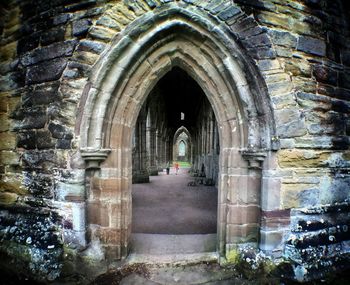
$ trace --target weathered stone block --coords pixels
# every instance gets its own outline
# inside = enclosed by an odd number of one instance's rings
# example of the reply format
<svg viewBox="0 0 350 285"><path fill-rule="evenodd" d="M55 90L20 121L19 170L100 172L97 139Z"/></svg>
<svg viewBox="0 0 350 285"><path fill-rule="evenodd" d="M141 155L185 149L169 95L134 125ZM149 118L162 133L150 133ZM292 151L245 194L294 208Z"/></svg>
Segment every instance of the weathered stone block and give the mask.
<svg viewBox="0 0 350 285"><path fill-rule="evenodd" d="M277 110L282 109L291 108L295 108L297 104L293 93L291 93L287 94L275 95L271 98L275 109Z"/></svg>
<svg viewBox="0 0 350 285"><path fill-rule="evenodd" d="M99 183L101 191L100 198L100 200L104 200L111 201L111 200L118 201L121 199L121 191L122 193L121 184L121 179L115 178L111 178L107 179L100 179Z"/></svg>
<svg viewBox="0 0 350 285"><path fill-rule="evenodd" d="M14 42L7 44L0 47L0 61L4 62L9 60L13 60L16 56L16 50L17 42Z"/></svg>
<svg viewBox="0 0 350 285"><path fill-rule="evenodd" d="M16 136L14 133L10 132L1 132L0 135L0 150L10 150L15 148L16 146Z"/></svg>
<svg viewBox="0 0 350 285"><path fill-rule="evenodd" d="M276 210L280 208L280 200L281 182L281 178L265 177L262 180L262 191L261 196L262 200L261 202L261 206L264 211L267 211Z"/></svg>
<svg viewBox="0 0 350 285"><path fill-rule="evenodd" d="M257 16L258 19L260 23L266 24L269 26L271 25L277 27L281 27L285 29L286 30L290 30L290 25L288 20L289 20L288 16L284 14L280 13L275 13L268 11L261 11Z"/></svg>
<svg viewBox="0 0 350 285"><path fill-rule="evenodd" d="M56 148L59 149L71 149L72 145L71 144L71 139L58 139L56 143Z"/></svg>
<svg viewBox="0 0 350 285"><path fill-rule="evenodd" d="M248 48L253 48L262 47L267 47L271 46L271 42L266 33L262 33L251 37L245 40L243 40L244 45Z"/></svg>
<svg viewBox="0 0 350 285"><path fill-rule="evenodd" d="M23 81L24 77L22 73L23 72L10 72L12 73L8 73L4 76L1 76L0 79L0 92L5 91L11 91L24 86Z"/></svg>
<svg viewBox="0 0 350 285"><path fill-rule="evenodd" d="M262 210L261 227L262 229L266 231L274 231L277 229L282 229L289 228L291 223L290 213L290 209L277 209L279 210L263 211Z"/></svg>
<svg viewBox="0 0 350 285"><path fill-rule="evenodd" d="M27 71L27 75L26 79L28 84L39 83L56 80L60 78L63 71L66 66L67 62L67 59L61 58L57 59L55 59L41 63L40 64L29 67Z"/></svg>
<svg viewBox="0 0 350 285"><path fill-rule="evenodd" d="M79 19L81 20L74 21L72 25L73 26L72 33L73 31L73 36L80 37L86 35L89 29L92 24L91 20L87 19Z"/></svg>
<svg viewBox="0 0 350 285"><path fill-rule="evenodd" d="M48 31L43 32L41 36L41 44L42 46L49 45L56 42L63 42L65 38L65 32L66 30L64 26L59 26L59 27L52 29Z"/></svg>
<svg viewBox="0 0 350 285"><path fill-rule="evenodd" d="M219 19L223 21L225 21L229 20L237 15L241 13L241 10L236 7L232 6L230 6L230 7L223 11L218 14Z"/></svg>
<svg viewBox="0 0 350 285"><path fill-rule="evenodd" d="M285 71L295 76L311 77L311 67L309 63L309 62L306 61L301 59L293 58L292 59L288 59L284 61L285 69Z"/></svg>
<svg viewBox="0 0 350 285"><path fill-rule="evenodd" d="M15 176L15 177L10 179L5 182L6 181L0 181L0 192L3 192L14 193L18 195L22 195L27 194L27 192L24 188L21 183L22 181L18 178L20 177Z"/></svg>
<svg viewBox="0 0 350 285"><path fill-rule="evenodd" d="M267 85L269 92L272 96L284 94L289 93L292 91L293 86L290 81L289 79L284 79L286 80L283 80L275 82L266 82L268 83Z"/></svg>
<svg viewBox="0 0 350 285"><path fill-rule="evenodd" d="M313 206L319 204L319 191L314 185L306 184L302 184L296 183L298 184L282 184L281 198L281 202L283 209L297 208L307 206Z"/></svg>
<svg viewBox="0 0 350 285"><path fill-rule="evenodd" d="M41 198L47 198L49 199L54 197L54 183L52 175L49 175L41 173L37 171L37 167L35 172L26 172L25 175L24 184L27 189L28 189L29 193L36 197Z"/></svg>
<svg viewBox="0 0 350 285"><path fill-rule="evenodd" d="M38 149L47 149L52 148L56 145L55 144L52 139L51 134L49 131L45 130L38 130L37 133L37 137L36 135L37 142L36 144Z"/></svg>
<svg viewBox="0 0 350 285"><path fill-rule="evenodd" d="M260 231L260 248L267 251L271 251L279 249L281 247L283 239L283 231Z"/></svg>
<svg viewBox="0 0 350 285"><path fill-rule="evenodd" d="M25 54L21 59L21 63L26 66L31 65L37 64L43 61L45 61L56 58L67 56L71 56L77 43L75 40L70 40L68 41L55 43L35 50L33 52Z"/></svg>
<svg viewBox="0 0 350 285"><path fill-rule="evenodd" d="M9 165L19 165L20 163L20 157L19 153L12 151L0 151L0 164Z"/></svg>
<svg viewBox="0 0 350 285"><path fill-rule="evenodd" d="M256 205L249 205L245 206L239 205L238 206L234 205L228 205L227 223L232 224L239 224L258 223L260 222L260 207Z"/></svg>
<svg viewBox="0 0 350 285"><path fill-rule="evenodd" d="M280 167L284 168L285 167L294 167L298 168L303 167L323 167L327 165L327 160L330 156L332 154L328 151L305 150L293 149L295 150L280 150L278 153L278 160Z"/></svg>
<svg viewBox="0 0 350 285"><path fill-rule="evenodd" d="M71 62L68 64L68 68L63 72L63 78L66 79L75 79L84 77L85 79L90 74L91 66L86 64L75 62ZM81 92L79 92L79 95L81 95Z"/></svg>
<svg viewBox="0 0 350 285"><path fill-rule="evenodd" d="M306 137L296 138L295 141L295 147L300 148L319 148L324 149L331 148L332 146L332 138L328 136L317 136L313 137ZM314 127L310 126L309 130L314 132L314 134L318 133L322 133L324 130L324 126L319 126L321 125L315 124L320 127L320 128L319 132L316 132Z"/></svg>
<svg viewBox="0 0 350 285"><path fill-rule="evenodd" d="M280 69L281 67L279 62L277 61L279 60L259 60L258 63L259 69L263 71L268 71L276 69ZM279 76L283 76L282 74Z"/></svg>
<svg viewBox="0 0 350 285"><path fill-rule="evenodd" d="M92 38L106 42L108 42L112 39L116 32L100 26L94 26L89 30L89 34Z"/></svg>
<svg viewBox="0 0 350 285"><path fill-rule="evenodd" d="M275 30L270 29L269 28L268 33L272 39L272 42L277 45L286 46L286 47L295 48L297 43L297 39L295 36L290 33L285 31Z"/></svg>
<svg viewBox="0 0 350 285"><path fill-rule="evenodd" d="M334 70L328 67L320 65L314 65L313 68L313 74L315 77L317 81L332 85L337 86L338 80L338 73Z"/></svg>
<svg viewBox="0 0 350 285"><path fill-rule="evenodd" d="M273 59L276 57L276 53L274 49L272 49L269 47L260 47L258 48L252 48L248 49L250 55L255 59Z"/></svg>
<svg viewBox="0 0 350 285"><path fill-rule="evenodd" d="M204 8L209 11L210 11L210 13L215 15L220 12L224 10L230 6L230 3L226 2L218 1L212 1Z"/></svg>
<svg viewBox="0 0 350 285"><path fill-rule="evenodd" d="M10 123L8 119L8 115L6 114L0 114L0 132L8 131L9 129Z"/></svg>
<svg viewBox="0 0 350 285"><path fill-rule="evenodd" d="M66 138L70 138L70 140L73 136L63 125L59 124L58 124L51 122L48 127L48 128L51 133L53 138L57 138L59 139Z"/></svg>
<svg viewBox="0 0 350 285"><path fill-rule="evenodd" d="M107 15L106 15L102 17L95 23L98 25L104 26L108 28L115 29L113 30L120 31L121 29L121 27L119 23Z"/></svg>
<svg viewBox="0 0 350 285"><path fill-rule="evenodd" d="M84 201L85 199L85 188L83 184L81 183L69 183L57 182L56 185L56 199L60 200L61 201L68 201L77 202Z"/></svg>
<svg viewBox="0 0 350 285"><path fill-rule="evenodd" d="M93 65L98 59L98 55L94 53L86 52L82 51L80 52L75 54L74 59L74 60L82 63L88 65Z"/></svg>
<svg viewBox="0 0 350 285"><path fill-rule="evenodd" d="M2 62L1 66L0 64L0 74L3 75L7 74L8 73L13 72L17 70L22 67L19 67L19 62L18 58L13 59L15 60L9 60L5 62Z"/></svg>
<svg viewBox="0 0 350 285"><path fill-rule="evenodd" d="M347 66L350 66L350 51L345 48L344 48L341 53L341 59L343 64Z"/></svg>
<svg viewBox="0 0 350 285"><path fill-rule="evenodd" d="M59 100L60 99L60 95L58 91L59 84L55 82L56 83L42 85L35 88L35 91L30 90L23 95L23 107L32 107L43 105L48 105L48 104Z"/></svg>
<svg viewBox="0 0 350 285"><path fill-rule="evenodd" d="M72 14L71 14L65 13L67 14L62 14L58 15L53 18L53 25L59 25L64 24L72 18Z"/></svg>
<svg viewBox="0 0 350 285"><path fill-rule="evenodd" d="M74 3L70 5L65 5L64 8L64 12L73 12L81 10L88 10L89 7L91 10L96 3L96 1L84 1L82 2Z"/></svg>
<svg viewBox="0 0 350 285"><path fill-rule="evenodd" d="M38 47L40 39L40 33L34 33L29 36L19 40L17 46L17 52L19 55L32 50Z"/></svg>
<svg viewBox="0 0 350 285"><path fill-rule="evenodd" d="M298 38L297 49L298 50L307 53L319 56L325 56L326 54L326 44L324 40L319 39L307 36L301 36Z"/></svg>
<svg viewBox="0 0 350 285"><path fill-rule="evenodd" d="M276 110L275 115L276 113L276 118L278 123L277 128L277 132L279 136L279 137L284 138L296 137L305 135L307 131L306 128L304 119L299 111L290 109L284 109L280 110Z"/></svg>
<svg viewBox="0 0 350 285"><path fill-rule="evenodd" d="M335 112L327 112L326 114L322 112L318 112L314 111L313 113L309 113L306 117L309 134L316 135L333 135L338 136L331 139L335 141L341 139L346 132L346 122L344 119L343 115ZM321 137L318 146L323 142L325 146L330 145L330 136L327 140L327 137ZM310 144L310 146L314 145L315 144Z"/></svg>
<svg viewBox="0 0 350 285"><path fill-rule="evenodd" d="M260 199L261 177L257 176L248 176L246 177L246 181L247 185L246 188L242 188L240 187L235 189L245 189L247 190L245 191L238 191L238 198L240 203L249 204L258 204L260 200Z"/></svg>
<svg viewBox="0 0 350 285"><path fill-rule="evenodd" d="M156 1L152 0L145 0L145 1L150 8L152 9L156 7L157 5ZM184 0L184 2L191 4L193 1L194 0Z"/></svg>
<svg viewBox="0 0 350 285"><path fill-rule="evenodd" d="M255 224L237 225L233 225L229 224L228 226L227 224L227 238L226 242L233 243L239 243L254 242L258 242L259 229L257 225Z"/></svg>
<svg viewBox="0 0 350 285"><path fill-rule="evenodd" d="M14 129L24 130L25 129L39 129L44 127L47 121L47 115L45 114L39 114L35 115L27 115L23 120L23 121L18 124L15 125Z"/></svg>
<svg viewBox="0 0 350 285"><path fill-rule="evenodd" d="M39 151L35 150L29 150L25 152L24 152L22 157L22 161L26 169L40 170L44 171L48 171L50 172L54 167L59 168L64 168L66 162L64 158L60 157L59 153L56 153L52 150L43 150Z"/></svg>
<svg viewBox="0 0 350 285"><path fill-rule="evenodd" d="M329 204L340 203L348 200L350 197L349 189L350 185L350 177L347 175L336 174L334 177L330 177L324 176L321 178L319 204Z"/></svg>
<svg viewBox="0 0 350 285"><path fill-rule="evenodd" d="M339 72L339 86L347 89L350 89L350 76L349 72Z"/></svg>
<svg viewBox="0 0 350 285"><path fill-rule="evenodd" d="M295 90L311 93L316 93L317 86L317 82L313 79L308 78L304 77L296 76L297 77L293 77L293 81Z"/></svg>
<svg viewBox="0 0 350 285"><path fill-rule="evenodd" d="M106 45L100 42L87 40L83 40L81 41L80 41L78 46L77 49L79 51L83 51L90 52L94 53L99 54L104 50Z"/></svg>
<svg viewBox="0 0 350 285"><path fill-rule="evenodd" d="M25 132L21 132L18 134L17 141L17 146L18 148L31 149L35 149L36 147L36 132L34 131L27 131Z"/></svg>
<svg viewBox="0 0 350 285"><path fill-rule="evenodd" d="M3 204L8 205L15 204L18 198L18 195L14 193L4 192L0 192L0 205Z"/></svg>
<svg viewBox="0 0 350 285"><path fill-rule="evenodd" d="M311 109L315 109L323 111L329 111L331 107L330 101L327 97L305 92L297 92L297 101L300 106L304 108Z"/></svg>

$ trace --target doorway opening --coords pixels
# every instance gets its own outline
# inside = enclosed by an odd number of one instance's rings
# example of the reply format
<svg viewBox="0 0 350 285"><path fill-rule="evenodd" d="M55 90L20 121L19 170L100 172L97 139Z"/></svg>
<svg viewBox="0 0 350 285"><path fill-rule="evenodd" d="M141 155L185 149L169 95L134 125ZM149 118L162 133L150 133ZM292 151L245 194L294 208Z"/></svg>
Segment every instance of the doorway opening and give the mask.
<svg viewBox="0 0 350 285"><path fill-rule="evenodd" d="M132 236L131 251L138 254L183 253L215 252L217 241L218 179L219 141L217 125L214 113L211 106L202 89L185 71L178 67L174 67L158 81L141 108L133 133L132 158L133 176L132 199ZM170 167L169 173L165 170ZM178 164L179 170L175 170Z"/></svg>
<svg viewBox="0 0 350 285"><path fill-rule="evenodd" d="M113 43L98 63L85 87L81 107L82 113L79 126L81 141L80 153L86 162L85 171L88 237L87 241L99 243L109 254L108 259L115 260L126 258L132 246L132 189L136 178L150 179L150 172L157 174L172 157L174 133L182 126L187 129L191 143L191 159L193 171L204 174L218 188L217 228L216 249L217 257L225 258L241 244L265 245L265 241L261 237L261 203L265 198L261 194L269 178L264 176L273 163L264 164L265 157L272 157L271 151L279 148L270 100L265 81L255 62L247 54L246 50L237 42L230 29L217 29L224 26L218 18L208 16L199 10L195 12L181 7L173 7L170 15L148 14L131 24ZM159 89L162 81L165 86L174 73L179 77L183 75L194 79L200 92L192 92L190 101L197 104L188 104L188 98L179 93L169 96L173 89L168 87L168 94L162 95L163 100L155 100L161 95ZM189 124L194 114L198 114L198 106L204 109L208 106L201 125ZM136 139L135 132L141 129L146 129L146 135ZM157 103L152 112L142 106L151 105L152 97ZM135 159L132 146L138 146L140 159ZM187 80L171 80L176 87ZM159 129L153 127L152 116L156 117ZM163 151L152 155L159 143ZM143 124L136 124L140 115L144 117ZM207 137L200 136L205 130ZM148 158L147 145L151 151ZM166 99L170 104L165 105Z"/></svg>

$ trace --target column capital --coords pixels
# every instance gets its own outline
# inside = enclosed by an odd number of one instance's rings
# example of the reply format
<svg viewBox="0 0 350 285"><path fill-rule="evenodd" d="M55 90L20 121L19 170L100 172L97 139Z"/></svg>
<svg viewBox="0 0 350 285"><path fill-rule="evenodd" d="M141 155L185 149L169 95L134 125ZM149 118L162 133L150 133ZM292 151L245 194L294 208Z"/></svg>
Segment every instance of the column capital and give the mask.
<svg viewBox="0 0 350 285"><path fill-rule="evenodd" d="M88 148L87 148L80 149L81 157L85 160L86 164L86 169L98 169L100 168L100 164L106 159L111 151L110 149L102 149Z"/></svg>
<svg viewBox="0 0 350 285"><path fill-rule="evenodd" d="M264 150L244 149L239 151L241 152L241 154L244 159L248 161L248 168L251 169L256 169L261 170L262 168L262 164L265 159L267 155L266 151Z"/></svg>

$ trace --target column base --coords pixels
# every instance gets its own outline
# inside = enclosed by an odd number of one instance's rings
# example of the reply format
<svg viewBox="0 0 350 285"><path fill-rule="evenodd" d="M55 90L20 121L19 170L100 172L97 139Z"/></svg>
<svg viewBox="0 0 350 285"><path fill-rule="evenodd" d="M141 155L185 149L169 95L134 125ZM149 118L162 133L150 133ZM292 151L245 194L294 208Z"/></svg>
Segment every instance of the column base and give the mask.
<svg viewBox="0 0 350 285"><path fill-rule="evenodd" d="M132 178L132 182L133 184L142 183L148 183L150 182L149 177L149 173L146 171L144 171L140 172L142 171L134 173L133 172Z"/></svg>
<svg viewBox="0 0 350 285"><path fill-rule="evenodd" d="M155 166L151 167L149 169L149 175L152 176L157 176L158 174L158 168Z"/></svg>

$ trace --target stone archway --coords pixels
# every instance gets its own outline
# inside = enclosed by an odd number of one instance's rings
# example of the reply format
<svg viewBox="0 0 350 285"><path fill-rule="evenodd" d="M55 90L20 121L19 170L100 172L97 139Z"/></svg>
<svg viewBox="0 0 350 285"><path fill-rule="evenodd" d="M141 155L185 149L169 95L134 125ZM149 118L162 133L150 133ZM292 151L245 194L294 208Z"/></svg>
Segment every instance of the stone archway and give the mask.
<svg viewBox="0 0 350 285"><path fill-rule="evenodd" d="M131 229L131 147L132 129L136 122L142 104L159 79L175 66L179 67L195 79L206 95L213 109L218 125L221 149L218 187L219 193L217 250L222 258L234 246L240 243L259 243L261 174L261 164L271 147L271 139L275 134L274 120L264 82L256 67L236 42L234 36L218 18L210 17L198 10L188 10L178 6L174 6L165 13L146 13L127 27L114 41L111 47L96 65L85 90L87 95L80 131L81 135L81 154L87 162L87 180L90 189L87 198L88 212L93 214L88 215L90 238L99 240L103 247L107 248L111 259L118 259L127 255Z"/></svg>
<svg viewBox="0 0 350 285"><path fill-rule="evenodd" d="M183 126L176 131L173 137L173 158L176 160L178 160L179 152L179 145L180 141L183 141L185 145L186 149L185 156L184 154L184 159L188 162L192 162L192 141L191 136L187 128ZM181 134L185 134L186 138L181 138L180 136Z"/></svg>

